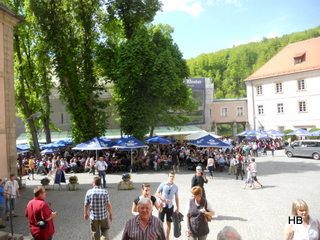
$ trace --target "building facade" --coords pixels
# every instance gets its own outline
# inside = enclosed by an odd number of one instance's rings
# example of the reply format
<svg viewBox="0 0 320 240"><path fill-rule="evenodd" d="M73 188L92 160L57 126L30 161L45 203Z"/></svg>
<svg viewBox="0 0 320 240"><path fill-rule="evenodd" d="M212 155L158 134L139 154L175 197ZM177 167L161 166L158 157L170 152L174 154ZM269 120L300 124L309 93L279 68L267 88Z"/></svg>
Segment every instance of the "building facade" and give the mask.
<svg viewBox="0 0 320 240"><path fill-rule="evenodd" d="M21 19L19 18L2 4L0 2L0 165L1 163L0 172L0 178L4 177L8 177L10 173L16 173L16 127L15 123L16 119L15 108L14 74L13 58L13 28Z"/></svg>
<svg viewBox="0 0 320 240"><path fill-rule="evenodd" d="M212 125L213 129L216 134L218 133L218 126L221 124L228 124L232 126L233 132L233 136L237 135L238 124L242 124L244 129L248 128L248 120L247 99L245 98L239 98L235 99L214 99L211 108L211 117Z"/></svg>
<svg viewBox="0 0 320 240"><path fill-rule="evenodd" d="M192 122L188 125L195 127L191 129L199 129L199 128L210 131L211 129L211 117L210 115L213 98L214 85L209 78L191 78L185 80L185 84L189 86L192 89L193 97L197 105L196 111L188 114ZM72 121L64 103L60 100L59 95L57 89L53 89L50 96L51 110L50 118L53 124L63 132L62 136L69 137L71 136L71 131ZM119 117L116 113L108 119L108 125L107 136L109 132L120 132L120 124ZM20 136L18 142L24 143L27 142L26 139L25 129L23 121L17 117L16 122L17 136ZM112 97L112 86L108 85L106 90L101 97L106 100L110 100ZM44 135L42 133L40 139L41 142L45 141ZM176 131L171 130L172 133ZM162 133L156 133L160 135ZM55 140L54 136L52 140ZM58 138L62 135L60 134ZM117 136L120 134L116 134Z"/></svg>
<svg viewBox="0 0 320 240"><path fill-rule="evenodd" d="M245 80L247 90L248 108L248 118L250 129L255 130L262 129L266 130L273 129L280 131L287 129L293 129L302 128L307 129L316 128L320 128L320 113L318 109L320 98L320 37L290 44L283 49L263 66Z"/></svg>

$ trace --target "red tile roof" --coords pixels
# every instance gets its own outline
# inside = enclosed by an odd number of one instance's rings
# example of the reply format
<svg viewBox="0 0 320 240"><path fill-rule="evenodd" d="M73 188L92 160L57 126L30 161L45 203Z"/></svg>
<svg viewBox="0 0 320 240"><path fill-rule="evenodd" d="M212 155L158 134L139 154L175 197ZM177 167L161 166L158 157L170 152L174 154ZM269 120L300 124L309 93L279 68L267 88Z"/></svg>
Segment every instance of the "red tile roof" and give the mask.
<svg viewBox="0 0 320 240"><path fill-rule="evenodd" d="M320 37L315 38L294 43L290 44L285 47L265 64L259 69L247 78L244 80L247 81L254 80L264 78L295 73L320 69ZM305 53L304 61L296 65L293 58L302 57Z"/></svg>

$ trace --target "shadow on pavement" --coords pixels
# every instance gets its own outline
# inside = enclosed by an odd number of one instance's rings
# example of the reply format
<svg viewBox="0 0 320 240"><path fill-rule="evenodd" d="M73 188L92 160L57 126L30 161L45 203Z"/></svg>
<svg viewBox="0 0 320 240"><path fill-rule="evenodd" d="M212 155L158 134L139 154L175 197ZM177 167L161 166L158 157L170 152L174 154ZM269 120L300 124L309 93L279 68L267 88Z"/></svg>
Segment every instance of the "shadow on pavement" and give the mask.
<svg viewBox="0 0 320 240"><path fill-rule="evenodd" d="M247 221L249 220L239 217L228 216L218 215L218 216L213 218L213 221L220 220L220 221L223 220L234 220L243 221Z"/></svg>
<svg viewBox="0 0 320 240"><path fill-rule="evenodd" d="M46 201L50 204L52 209L58 212L58 216L54 221L56 232L54 235L54 239L61 239L59 240L70 239L85 240L90 239L90 222L83 219L83 204L86 193L88 189L92 188L92 184L80 184L80 190L74 191L68 191L63 183L61 191L56 188L47 190L47 196ZM126 222L126 221L132 217L131 210L133 200L140 195L140 189L143 183L138 182L134 182L136 188L132 190L117 191L117 184L107 184L107 189L110 195L111 202L113 206L113 212L114 220L110 225L110 239L115 239L115 237L121 235ZM17 213L20 217L14 218L14 232L22 234L25 236L30 236L29 228L27 220L24 216L24 211L27 204L33 197L33 187L29 187L21 190L21 197L17 202ZM154 193L161 182L150 182L152 193ZM7 227L3 230L9 231L9 225L7 221L6 223Z"/></svg>
<svg viewBox="0 0 320 240"><path fill-rule="evenodd" d="M295 162L289 161L291 162L279 161L271 161L261 162L257 161L258 174L261 175L270 175L286 173L301 173L311 171L319 171L320 169L319 161L317 162L312 162L312 158L311 161L306 163L306 162L299 161Z"/></svg>

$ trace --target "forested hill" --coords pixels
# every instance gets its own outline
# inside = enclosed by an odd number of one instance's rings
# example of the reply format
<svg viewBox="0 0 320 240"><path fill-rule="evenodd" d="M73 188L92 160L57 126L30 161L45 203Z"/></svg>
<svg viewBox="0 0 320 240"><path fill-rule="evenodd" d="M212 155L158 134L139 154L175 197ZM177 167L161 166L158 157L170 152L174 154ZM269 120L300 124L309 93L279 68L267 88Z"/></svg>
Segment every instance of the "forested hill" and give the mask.
<svg viewBox="0 0 320 240"><path fill-rule="evenodd" d="M266 38L259 42L255 42L246 44L212 53L199 55L198 57L187 60L190 71L190 77L210 77L214 82L215 94L214 98L229 98L246 97L245 85L243 80L246 78L259 68L284 47L288 44L316 37L320 36L320 26L315 28L301 32L294 33L280 37L269 39Z"/></svg>

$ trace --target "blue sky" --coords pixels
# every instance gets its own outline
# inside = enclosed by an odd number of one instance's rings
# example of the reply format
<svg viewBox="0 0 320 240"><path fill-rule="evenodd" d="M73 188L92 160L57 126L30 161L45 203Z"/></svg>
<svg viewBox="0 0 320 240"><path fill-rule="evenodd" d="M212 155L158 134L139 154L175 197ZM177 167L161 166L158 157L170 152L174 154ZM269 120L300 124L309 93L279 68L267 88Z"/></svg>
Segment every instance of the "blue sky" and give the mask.
<svg viewBox="0 0 320 240"><path fill-rule="evenodd" d="M161 23L168 24L174 28L173 38L178 45L185 59L195 57L202 53L208 53L250 42L259 41L264 37L271 38L316 27L320 25L320 0L161 0L163 4L162 11L157 13L153 23L156 24Z"/></svg>

